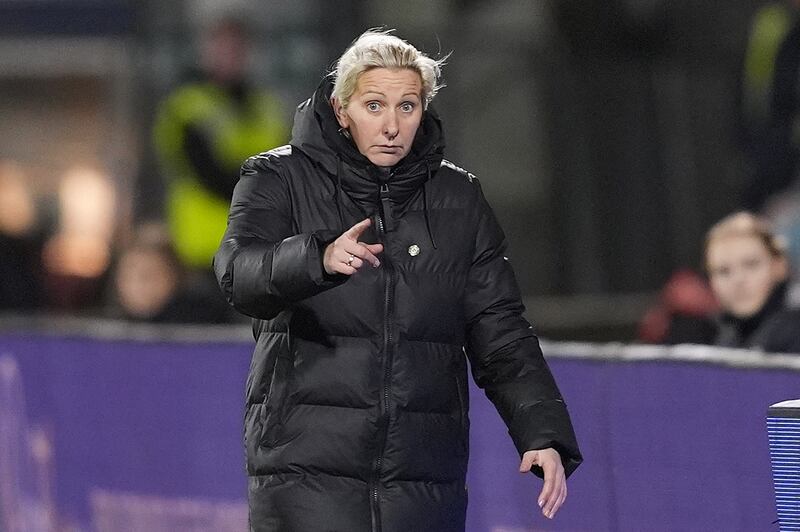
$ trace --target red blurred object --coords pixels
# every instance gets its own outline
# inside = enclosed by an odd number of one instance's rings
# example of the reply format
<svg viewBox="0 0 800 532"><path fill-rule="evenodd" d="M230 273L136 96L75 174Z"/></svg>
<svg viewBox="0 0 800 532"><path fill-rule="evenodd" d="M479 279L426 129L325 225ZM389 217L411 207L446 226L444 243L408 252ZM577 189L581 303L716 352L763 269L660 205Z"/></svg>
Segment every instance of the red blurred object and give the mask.
<svg viewBox="0 0 800 532"><path fill-rule="evenodd" d="M639 323L638 332L638 340L648 343L664 343L668 344L687 343L711 343L716 327L712 319L719 309L719 305L704 277L691 269L685 268L673 273L661 291L658 303L646 312Z"/></svg>

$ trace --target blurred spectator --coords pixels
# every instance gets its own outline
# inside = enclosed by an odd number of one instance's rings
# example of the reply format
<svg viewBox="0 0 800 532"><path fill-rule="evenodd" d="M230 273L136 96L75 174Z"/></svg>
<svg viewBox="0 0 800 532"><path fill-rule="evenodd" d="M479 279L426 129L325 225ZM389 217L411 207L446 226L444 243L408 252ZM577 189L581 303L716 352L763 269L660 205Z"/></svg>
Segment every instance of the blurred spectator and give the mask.
<svg viewBox="0 0 800 532"><path fill-rule="evenodd" d="M200 70L193 80L177 88L160 106L154 129L154 139L163 174L167 179L167 216L171 235L179 258L183 264L191 268L210 271L212 258L225 230L229 204L242 162L250 156L288 142L287 127L278 100L267 91L257 89L247 82L246 73L250 43L244 22L233 18L225 18L214 23L200 39Z"/></svg>
<svg viewBox="0 0 800 532"><path fill-rule="evenodd" d="M170 244L166 230L156 225L147 225L139 229L132 243L121 251L113 276L114 300L109 313L110 317L157 323L223 323L232 321L233 313L218 291L207 293L189 286L189 281Z"/></svg>
<svg viewBox="0 0 800 532"><path fill-rule="evenodd" d="M719 346L761 349L772 352L800 353L800 309L789 309L786 303L789 267L784 246L774 234L765 220L746 212L741 212L727 217L711 228L706 239L705 258L712 289L720 303L722 312L719 318L719 329L714 343Z"/></svg>
<svg viewBox="0 0 800 532"><path fill-rule="evenodd" d="M13 163L0 161L0 311L35 310L41 303L41 243L39 219L32 193L28 188L26 179L19 167Z"/></svg>
<svg viewBox="0 0 800 532"><path fill-rule="evenodd" d="M639 340L649 343L669 344L670 345L687 343L700 344L708 344L713 342L717 328L712 318L718 310L718 304L708 284L701 275L689 269L682 269L673 273L661 292L659 303L648 311L639 324Z"/></svg>
<svg viewBox="0 0 800 532"><path fill-rule="evenodd" d="M752 179L745 189L744 198L745 207L752 210L760 210L768 198L789 188L797 179L800 141L800 19L797 15L800 0L791 0L791 11L785 2L774 2L760 9L754 18L745 59L742 88L742 110L746 147L754 165Z"/></svg>
<svg viewBox="0 0 800 532"><path fill-rule="evenodd" d="M79 312L93 309L101 303L104 281L110 265L111 255L111 241L116 231L116 219L117 207L115 187L108 176L93 168L76 167L67 172L60 182L58 193L58 220L55 232L46 242L43 251L45 305L49 308L62 311Z"/></svg>

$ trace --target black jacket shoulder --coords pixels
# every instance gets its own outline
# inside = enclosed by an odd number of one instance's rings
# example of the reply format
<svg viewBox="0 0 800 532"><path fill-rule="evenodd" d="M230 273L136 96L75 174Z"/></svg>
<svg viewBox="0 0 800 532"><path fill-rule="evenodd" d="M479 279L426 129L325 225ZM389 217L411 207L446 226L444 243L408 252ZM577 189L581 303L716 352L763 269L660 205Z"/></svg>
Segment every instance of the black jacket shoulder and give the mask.
<svg viewBox="0 0 800 532"><path fill-rule="evenodd" d="M291 145L285 145L252 156L245 160L241 168L241 176L252 175L258 172L269 171L277 171L289 161L293 157L297 157L297 154L293 152Z"/></svg>
<svg viewBox="0 0 800 532"><path fill-rule="evenodd" d="M800 309L795 308L784 310L776 314L769 320L768 331L763 347L765 351L780 353L795 353L800 354Z"/></svg>

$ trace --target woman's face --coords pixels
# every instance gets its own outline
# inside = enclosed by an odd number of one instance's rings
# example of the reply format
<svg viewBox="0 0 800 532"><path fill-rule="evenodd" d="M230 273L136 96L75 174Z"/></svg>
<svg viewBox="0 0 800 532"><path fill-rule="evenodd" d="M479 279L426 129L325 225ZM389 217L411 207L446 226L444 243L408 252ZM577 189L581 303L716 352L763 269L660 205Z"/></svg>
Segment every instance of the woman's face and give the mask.
<svg viewBox="0 0 800 532"><path fill-rule="evenodd" d="M396 165L409 152L421 121L423 111L422 100L422 83L419 73L409 69L373 68L363 73L358 77L356 89L351 97L347 108L342 108L339 102L334 101L334 108L340 125L349 131L359 151L377 166L388 167Z"/></svg>
<svg viewBox="0 0 800 532"><path fill-rule="evenodd" d="M747 318L756 314L763 306L776 285L786 279L787 267L785 260L773 256L761 240L754 236L724 236L712 240L707 251L707 262L712 288L723 309L739 318Z"/></svg>

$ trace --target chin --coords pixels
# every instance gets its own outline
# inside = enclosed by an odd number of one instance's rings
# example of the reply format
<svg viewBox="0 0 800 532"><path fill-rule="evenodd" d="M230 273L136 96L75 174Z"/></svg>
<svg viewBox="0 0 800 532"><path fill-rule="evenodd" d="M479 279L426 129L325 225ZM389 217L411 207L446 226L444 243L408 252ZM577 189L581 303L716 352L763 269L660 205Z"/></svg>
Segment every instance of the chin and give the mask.
<svg viewBox="0 0 800 532"><path fill-rule="evenodd" d="M731 310L731 314L741 319L747 319L757 314L761 307L752 305L740 305L734 306Z"/></svg>
<svg viewBox="0 0 800 532"><path fill-rule="evenodd" d="M380 154L369 157L370 161L377 166L384 167L392 167L396 165L405 155L404 153L402 156L384 154Z"/></svg>

